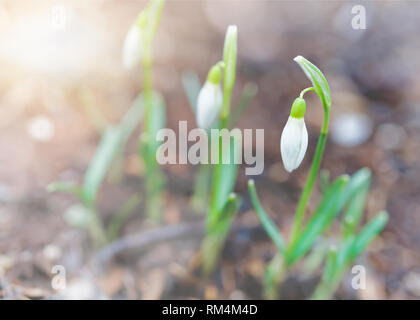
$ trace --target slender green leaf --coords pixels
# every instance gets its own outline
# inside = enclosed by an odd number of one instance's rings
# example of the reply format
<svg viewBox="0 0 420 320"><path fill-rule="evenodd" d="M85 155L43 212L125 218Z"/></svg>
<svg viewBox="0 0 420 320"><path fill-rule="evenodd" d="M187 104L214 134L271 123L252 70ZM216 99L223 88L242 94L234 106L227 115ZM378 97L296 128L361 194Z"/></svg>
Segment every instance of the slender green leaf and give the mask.
<svg viewBox="0 0 420 320"><path fill-rule="evenodd" d="M47 191L50 192L63 192L70 193L74 195L79 198L81 198L82 192L82 187L79 185L75 183L67 182L53 182L47 186Z"/></svg>
<svg viewBox="0 0 420 320"><path fill-rule="evenodd" d="M312 249L308 254L302 266L302 271L303 275L311 277L314 273L318 268L323 263L325 258L329 251L329 245L327 240L319 237Z"/></svg>
<svg viewBox="0 0 420 320"><path fill-rule="evenodd" d="M130 137L133 132L142 120L144 113L144 105L143 100L144 102L143 94L138 94L128 111L124 115L119 125L121 131L123 147L122 148L123 150L127 141Z"/></svg>
<svg viewBox="0 0 420 320"><path fill-rule="evenodd" d="M346 187L345 191L342 196L340 200L340 210L337 214L340 212L359 191L364 191L365 193L368 188L369 190L371 175L371 171L367 168L363 168L358 171L352 175L349 182Z"/></svg>
<svg viewBox="0 0 420 320"><path fill-rule="evenodd" d="M151 125L151 131L154 135L155 138L156 136L157 131L163 128L164 128L166 120L165 107L165 102L162 95L158 92L154 92L153 101L153 108L154 112L152 112L152 115L150 120L151 122L150 127Z"/></svg>
<svg viewBox="0 0 420 320"><path fill-rule="evenodd" d="M339 283L341 276L341 270L337 269L337 265L338 253L336 248L333 246L329 250L322 275L321 280L317 286L311 298L313 300L325 300L331 298Z"/></svg>
<svg viewBox="0 0 420 320"><path fill-rule="evenodd" d="M156 152L158 147L160 143L156 139L157 134L160 129L164 128L165 123L166 119L165 110L165 103L163 98L161 94L154 92L152 102L152 107L150 110L150 114L148 118L148 133L144 132L142 133L140 142L142 151L141 151L143 158L146 163L146 167L150 168L156 166Z"/></svg>
<svg viewBox="0 0 420 320"><path fill-rule="evenodd" d="M221 153L225 150L229 150L229 163L226 164L222 163L215 164L214 176L213 181L214 185L213 188L213 192L211 200L211 211L208 217L210 222L213 223L218 220L219 215L220 215L229 195L233 191L236 181L237 174L238 168L238 164L234 164L235 155L238 155L240 151L240 147L238 143L236 143L235 137L231 136L229 146L223 146L222 142L222 138L220 135L219 144L219 152Z"/></svg>
<svg viewBox="0 0 420 320"><path fill-rule="evenodd" d="M225 233L225 232L229 231L231 224L233 221L233 219L239 210L241 204L241 200L240 199L235 193L231 193L228 197L228 198L224 207L222 210L221 218L218 223L215 227L216 232L221 232L221 234Z"/></svg>
<svg viewBox="0 0 420 320"><path fill-rule="evenodd" d="M344 240L341 244L337 255L336 264L336 268L337 272L346 267L349 261L351 256L352 248L354 242L355 236L351 235L345 239Z"/></svg>
<svg viewBox="0 0 420 320"><path fill-rule="evenodd" d="M336 263L336 267L337 275L341 275L344 270L348 265L353 260L361 253L365 250L367 246L373 239L376 235L380 233L386 224L388 218L388 214L384 211L378 214L368 223L364 227L357 236L351 235L344 239L344 241L341 245L337 256Z"/></svg>
<svg viewBox="0 0 420 320"><path fill-rule="evenodd" d="M95 204L96 199L99 188L113 159L121 144L121 132L118 127L109 127L105 132L94 156L85 175L83 186L83 194L82 192L83 201L90 207Z"/></svg>
<svg viewBox="0 0 420 320"><path fill-rule="evenodd" d="M147 9L146 9L149 13L148 25L150 34L152 38L156 34L159 24L161 14L165 1L166 0L151 0L148 5Z"/></svg>
<svg viewBox="0 0 420 320"><path fill-rule="evenodd" d="M119 125L107 128L102 137L100 143L85 175L82 194L83 201L89 206L94 206L99 188L102 183L104 178L115 158L123 150L128 139L141 120L143 115L143 97L140 93L136 98L132 105L123 118Z"/></svg>
<svg viewBox="0 0 420 320"><path fill-rule="evenodd" d="M237 103L234 104L233 109L229 118L229 127L231 127L235 126L239 119L245 112L248 109L252 102L258 92L258 86L253 82L249 82L245 84L243 91Z"/></svg>
<svg viewBox="0 0 420 320"><path fill-rule="evenodd" d="M224 243L232 224L235 217L239 209L241 202L235 193L231 193L228 197L225 205L221 211L222 212L220 220L216 223L210 225L207 231L205 239L204 238L202 252L206 254L202 257L203 261L203 270L205 274L210 273L219 257Z"/></svg>
<svg viewBox="0 0 420 320"><path fill-rule="evenodd" d="M294 244L292 243L287 255L287 261L288 265L292 264L309 250L322 231L331 223L335 216L340 204L340 200L345 189L345 187L349 179L348 176L344 175L336 179L326 192L319 206L303 231L298 237Z"/></svg>
<svg viewBox="0 0 420 320"><path fill-rule="evenodd" d="M110 181L115 182L113 183L120 181L121 177L122 177L124 161L123 156L126 144L134 131L138 126L143 118L144 112L143 95L139 94L134 101L131 106L128 110L124 115L118 126L121 131L121 142L117 152L114 157L111 166L109 174Z"/></svg>
<svg viewBox="0 0 420 320"><path fill-rule="evenodd" d="M298 63L310 81L311 81L316 92L326 107L330 108L331 104L331 99L329 86L327 81L325 77L321 71L313 64L302 56L298 56L294 58L294 61Z"/></svg>
<svg viewBox="0 0 420 320"><path fill-rule="evenodd" d="M224 95L227 92L232 92L234 86L236 75L237 46L237 38L238 36L237 27L233 25L230 25L227 30L226 33L224 45L223 60L225 64L223 81L224 91Z"/></svg>
<svg viewBox="0 0 420 320"><path fill-rule="evenodd" d="M336 246L331 246L331 247L327 255L327 257L324 269L323 276L323 281L330 282L334 277L336 270L337 250Z"/></svg>
<svg viewBox="0 0 420 320"><path fill-rule="evenodd" d="M155 148L157 147L159 143L156 139L157 133L160 129L164 128L166 120L165 102L162 95L160 93L154 92L153 97L153 101L150 116L148 120L149 121L148 126L149 124L149 132L151 136L151 140ZM154 151L153 157L155 157L155 153Z"/></svg>
<svg viewBox="0 0 420 320"><path fill-rule="evenodd" d="M322 279L315 292L312 298L317 299L327 299L331 297L338 286L341 279L348 265L361 253L365 250L370 241L379 233L380 233L386 224L388 217L387 213L383 211L380 213L367 224L357 236L351 235L344 239L337 254L335 256L333 267L327 258Z"/></svg>
<svg viewBox="0 0 420 320"><path fill-rule="evenodd" d="M130 216L134 213L140 202L140 196L137 194L135 194L130 197L112 217L107 229L107 234L110 241L116 240L121 229Z"/></svg>
<svg viewBox="0 0 420 320"><path fill-rule="evenodd" d="M363 213L368 192L368 186L359 190L348 203L346 211L343 217L342 228L342 233L344 238L354 234L358 225L361 220Z"/></svg>
<svg viewBox="0 0 420 320"><path fill-rule="evenodd" d="M148 219L154 224L160 220L162 212L162 196L161 192L165 182L165 178L160 169L156 157L157 151L161 142L156 139L158 131L164 127L165 123L165 105L163 97L155 91L152 96L150 108L145 125L145 129L140 137L139 150L145 165L145 170L144 174L146 194L147 194L146 205L146 211Z"/></svg>
<svg viewBox="0 0 420 320"><path fill-rule="evenodd" d="M263 279L264 289L264 298L271 300L278 299L278 291L279 285L286 276L287 270L284 259L283 255L277 253L273 258L268 265L265 270Z"/></svg>
<svg viewBox="0 0 420 320"><path fill-rule="evenodd" d="M372 241L375 236L380 233L385 226L388 220L388 212L384 211L379 212L374 218L367 223L356 237L352 246L352 250L350 258L353 259L366 249L367 245Z"/></svg>
<svg viewBox="0 0 420 320"><path fill-rule="evenodd" d="M283 253L285 249L285 243L282 235L280 231L275 224L271 219L266 213L263 208L259 200L256 190L254 180L248 180L248 187L252 203L255 210L262 225L269 236L277 247L280 252Z"/></svg>
<svg viewBox="0 0 420 320"><path fill-rule="evenodd" d="M211 184L212 169L211 165L207 164L201 164L198 169L195 176L194 189L193 194L191 198L191 206L198 212L206 212L208 208L209 195Z"/></svg>

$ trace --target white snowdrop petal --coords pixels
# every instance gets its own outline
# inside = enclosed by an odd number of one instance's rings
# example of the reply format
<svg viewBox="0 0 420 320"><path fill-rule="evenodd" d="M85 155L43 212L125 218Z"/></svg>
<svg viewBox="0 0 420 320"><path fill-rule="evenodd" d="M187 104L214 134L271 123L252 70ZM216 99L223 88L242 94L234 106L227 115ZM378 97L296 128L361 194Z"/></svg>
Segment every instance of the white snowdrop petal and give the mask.
<svg viewBox="0 0 420 320"><path fill-rule="evenodd" d="M295 165L295 168L299 167L299 166L303 160L304 157L308 146L308 135L305 123L303 121L303 124L301 132L301 143L300 152Z"/></svg>
<svg viewBox="0 0 420 320"><path fill-rule="evenodd" d="M308 142L308 137L306 127L303 118L297 119L298 118L289 117L289 118L282 133L280 145L281 153L284 166L287 171L290 172L297 168L300 164L304 157L307 148Z"/></svg>
<svg viewBox="0 0 420 320"><path fill-rule="evenodd" d="M294 138L299 134L298 128L289 120L283 130L281 138L281 151L283 163L287 171L290 172L294 169L295 160L299 153L298 145L293 142Z"/></svg>
<svg viewBox="0 0 420 320"><path fill-rule="evenodd" d="M220 85L218 85L208 82L206 82L200 92L198 97L196 113L196 118L198 127L205 129L210 129L217 119L222 107L222 93Z"/></svg>
<svg viewBox="0 0 420 320"><path fill-rule="evenodd" d="M123 66L127 69L132 69L138 65L140 61L142 51L141 40L141 33L140 28L135 25L133 25L130 29L126 36L124 41L122 59L123 57Z"/></svg>

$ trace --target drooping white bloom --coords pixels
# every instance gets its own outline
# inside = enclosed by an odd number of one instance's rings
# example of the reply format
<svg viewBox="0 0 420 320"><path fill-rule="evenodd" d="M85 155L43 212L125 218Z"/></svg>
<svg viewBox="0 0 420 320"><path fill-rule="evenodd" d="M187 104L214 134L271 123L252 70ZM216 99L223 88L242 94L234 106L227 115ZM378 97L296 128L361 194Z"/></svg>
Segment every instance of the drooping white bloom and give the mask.
<svg viewBox="0 0 420 320"><path fill-rule="evenodd" d="M136 67L139 63L141 58L142 50L142 33L140 28L137 24L133 24L127 34L124 41L122 55L122 60L123 66L127 69L132 69Z"/></svg>
<svg viewBox="0 0 420 320"><path fill-rule="evenodd" d="M282 132L280 146L282 158L285 169L289 172L291 172L299 166L303 159L308 145L308 135L303 116L302 118L297 118L289 116L288 120Z"/></svg>
<svg viewBox="0 0 420 320"><path fill-rule="evenodd" d="M205 129L210 129L215 123L220 113L222 106L222 92L220 84L217 84L207 81L204 85L199 94L198 98L196 114L196 118L198 127Z"/></svg>

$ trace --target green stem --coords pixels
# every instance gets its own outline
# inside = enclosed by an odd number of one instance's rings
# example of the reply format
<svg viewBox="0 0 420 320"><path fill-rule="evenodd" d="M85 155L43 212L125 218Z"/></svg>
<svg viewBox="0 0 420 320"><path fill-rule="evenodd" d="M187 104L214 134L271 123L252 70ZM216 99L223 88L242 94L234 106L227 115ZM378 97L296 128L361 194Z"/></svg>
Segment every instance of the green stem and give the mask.
<svg viewBox="0 0 420 320"><path fill-rule="evenodd" d="M144 41L144 51L142 60L143 68L143 89L145 108L145 132L149 134L149 122L152 105L152 94L153 90L152 71L151 45L148 41Z"/></svg>
<svg viewBox="0 0 420 320"><path fill-rule="evenodd" d="M223 145L221 137L219 135L219 163L214 166L214 178L211 197L210 206L210 211L208 216L211 220L212 215L217 214L217 211L221 208L217 208L217 199L216 192L217 194L217 189L220 184L222 168L222 159L224 150L222 150ZM232 91L224 85L223 96L223 101L221 113L220 118L219 130L228 128L228 123L230 110L230 106ZM224 80L226 77L226 69L225 73Z"/></svg>
<svg viewBox="0 0 420 320"><path fill-rule="evenodd" d="M292 229L292 236L291 234L289 249L293 246L299 235L304 216L304 215L308 200L311 194L313 186L319 171L323 154L325 147L328 132L328 128L330 115L330 109L327 105L323 105L324 113L324 117L322 126L316 149L314 157L312 163L309 175L306 182L305 186L301 194L295 215L294 222ZM310 88L303 90L303 92L309 91Z"/></svg>
<svg viewBox="0 0 420 320"><path fill-rule="evenodd" d="M142 44L143 46L142 58L143 72L143 89L145 104L145 132L149 134L149 122L150 114L153 102L153 92L152 69L152 42L157 30L165 0L152 0L149 4L147 9L149 12L147 23L151 24L147 27L142 25L144 35Z"/></svg>
<svg viewBox="0 0 420 320"><path fill-rule="evenodd" d="M313 91L315 92L315 88L311 87L307 88L301 91L300 96L300 98L304 98L303 97L306 92Z"/></svg>
<svg viewBox="0 0 420 320"><path fill-rule="evenodd" d="M273 258L268 265L265 271L263 285L264 283L264 297L269 300L274 300L278 298L278 292L279 286L285 278L287 273L287 266L284 262L283 256L278 252Z"/></svg>
<svg viewBox="0 0 420 320"><path fill-rule="evenodd" d="M92 217L91 222L89 226L89 230L94 244L94 247L98 249L104 246L107 242L107 236L102 222L95 208L91 206L89 210L91 213Z"/></svg>
<svg viewBox="0 0 420 320"><path fill-rule="evenodd" d="M208 202L209 198L208 196L210 191L212 170L211 164L200 164L196 176L194 184L194 189L193 194L191 198L191 207L199 213L206 212L208 208ZM209 141L208 154L210 158L211 135L209 133Z"/></svg>
<svg viewBox="0 0 420 320"><path fill-rule="evenodd" d="M341 278L344 270L346 269L344 268L340 269L342 270L338 270L336 275L329 281L324 280L326 279L321 279L320 283L318 285L312 295L310 299L313 300L328 300L332 298L340 283Z"/></svg>
<svg viewBox="0 0 420 320"><path fill-rule="evenodd" d="M228 124L228 120L230 111L230 109L231 91L227 90L224 90L223 101L222 109L220 119L220 129L222 129L227 128Z"/></svg>
<svg viewBox="0 0 420 320"><path fill-rule="evenodd" d="M312 189L320 168L322 158L325 147L327 137L330 114L330 107L324 104L323 103L324 114L324 118L314 157L312 163L309 175L304 188L301 194L296 211L290 239L288 247L285 253L285 263L277 276L277 280L272 283L267 282L265 285L265 289L266 295L270 295L270 298L275 298L276 291L270 286L277 288L287 271L292 266L287 262L290 249L298 239L308 200L311 194ZM279 251L272 259L273 264L275 265L277 261L281 261L282 255ZM301 99L305 93L311 91L315 91L313 87L304 89L300 95ZM281 273L284 276L280 276Z"/></svg>
<svg viewBox="0 0 420 320"><path fill-rule="evenodd" d="M219 162L213 166L213 177L209 212L206 218L206 234L203 243L203 270L208 274L213 270L215 262L219 255L224 243L232 221L223 223L221 219L221 215L228 200L229 196L223 193L224 189L222 183L227 183L222 178L226 164L223 164L223 152L231 152L231 149L223 150L224 145L220 134L215 138L219 139ZM229 119L231 98L235 80L237 51L237 28L234 26L229 26L225 37L224 52L223 62L218 63L220 67L223 67L223 100L222 109L220 115L219 132L223 129L227 129ZM234 185L236 178L236 170L234 176L230 182ZM212 241L213 237L218 241ZM209 240L212 245L208 246Z"/></svg>
<svg viewBox="0 0 420 320"><path fill-rule="evenodd" d="M161 212L161 198L162 178L155 157L155 152L152 122L153 104L153 88L152 65L152 41L155 29L152 33L148 33L144 38L143 43L142 64L143 70L143 91L145 111L144 112L144 135L145 139L142 141L143 145L143 156L146 168L145 179L146 207L146 215L154 224L160 220ZM155 21L156 25L159 22ZM160 15L160 8L158 12Z"/></svg>

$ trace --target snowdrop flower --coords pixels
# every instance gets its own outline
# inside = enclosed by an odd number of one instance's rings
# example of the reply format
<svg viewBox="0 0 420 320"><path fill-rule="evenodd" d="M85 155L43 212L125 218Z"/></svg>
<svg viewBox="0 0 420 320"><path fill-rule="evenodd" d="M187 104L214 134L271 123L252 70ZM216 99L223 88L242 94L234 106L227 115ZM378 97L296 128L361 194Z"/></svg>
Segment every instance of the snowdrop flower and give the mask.
<svg viewBox="0 0 420 320"><path fill-rule="evenodd" d="M136 67L139 63L141 58L142 50L142 34L141 29L137 23L134 23L131 27L125 38L123 46L122 56L122 60L123 66L127 69L132 69Z"/></svg>
<svg viewBox="0 0 420 320"><path fill-rule="evenodd" d="M308 135L304 120L304 116L306 109L306 105L305 100L301 98L296 98L291 109L290 115L281 135L281 139L280 146L282 158L285 169L289 172L291 172L297 168L303 160L308 144Z"/></svg>
<svg viewBox="0 0 420 320"><path fill-rule="evenodd" d="M208 74L207 79L199 94L197 103L196 116L197 124L199 128L210 129L216 122L222 108L223 96L220 84L221 80L221 67L217 64L211 68Z"/></svg>

